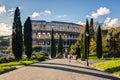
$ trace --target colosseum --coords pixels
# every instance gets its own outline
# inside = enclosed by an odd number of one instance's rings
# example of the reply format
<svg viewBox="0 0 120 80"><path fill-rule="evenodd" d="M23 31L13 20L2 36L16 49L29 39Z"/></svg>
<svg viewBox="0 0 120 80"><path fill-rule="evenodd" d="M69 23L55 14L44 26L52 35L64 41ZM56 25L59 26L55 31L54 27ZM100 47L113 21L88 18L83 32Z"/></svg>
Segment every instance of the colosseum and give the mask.
<svg viewBox="0 0 120 80"><path fill-rule="evenodd" d="M50 46L51 32L53 27L54 31L54 36L56 43L56 47L57 47L59 36L60 35L62 35L63 43L63 48L64 46L63 52L67 52L69 45L73 43L78 39L79 35L81 32L80 32L82 28L82 25L74 24L75 23L62 22L54 21L48 22L41 20L32 20L32 31L33 45L37 45L41 47L43 51L44 49L49 55L50 51Z"/></svg>

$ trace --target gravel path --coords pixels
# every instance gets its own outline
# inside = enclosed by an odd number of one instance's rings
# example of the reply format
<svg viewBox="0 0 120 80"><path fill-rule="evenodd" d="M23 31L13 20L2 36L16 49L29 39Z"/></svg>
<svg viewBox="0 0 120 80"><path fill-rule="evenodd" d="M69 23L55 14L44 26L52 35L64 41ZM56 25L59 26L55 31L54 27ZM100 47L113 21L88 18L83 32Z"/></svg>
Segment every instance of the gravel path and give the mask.
<svg viewBox="0 0 120 80"><path fill-rule="evenodd" d="M56 59L54 60L50 60L46 61L33 64L29 66L23 67L9 72L4 74L0 75L0 80L120 80L120 79L119 79L115 77L112 76L114 75L105 72L94 69L95 68L88 67L77 62L73 60L71 61L73 62L68 62L68 60L66 59Z"/></svg>

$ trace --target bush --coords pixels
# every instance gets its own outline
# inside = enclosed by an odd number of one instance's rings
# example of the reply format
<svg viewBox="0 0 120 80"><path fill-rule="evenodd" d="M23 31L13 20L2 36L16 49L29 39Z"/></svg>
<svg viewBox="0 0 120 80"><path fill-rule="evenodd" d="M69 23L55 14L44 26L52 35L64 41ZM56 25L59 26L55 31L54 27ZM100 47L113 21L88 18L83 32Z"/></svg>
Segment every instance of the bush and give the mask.
<svg viewBox="0 0 120 80"><path fill-rule="evenodd" d="M11 55L6 56L0 57L0 63L4 63L14 61L16 61L15 57Z"/></svg>
<svg viewBox="0 0 120 80"><path fill-rule="evenodd" d="M32 48L33 52L40 52L42 49L42 47L38 46L33 46L33 50Z"/></svg>
<svg viewBox="0 0 120 80"><path fill-rule="evenodd" d="M40 51L42 52L33 52L31 59L32 60L36 59L36 60L40 61L44 61L44 60L48 59L48 54L44 51ZM0 57L0 63L4 63L9 62L16 61L15 57L12 55L6 55L8 56L4 56ZM22 59L24 61L28 60L27 56L23 56Z"/></svg>
<svg viewBox="0 0 120 80"><path fill-rule="evenodd" d="M42 61L46 59L48 59L48 54L44 51L40 51L42 52L33 52L32 55L31 59L36 59L40 61Z"/></svg>
<svg viewBox="0 0 120 80"><path fill-rule="evenodd" d="M111 51L108 53L104 53L103 56L105 58L119 58L120 56L120 52L118 51Z"/></svg>

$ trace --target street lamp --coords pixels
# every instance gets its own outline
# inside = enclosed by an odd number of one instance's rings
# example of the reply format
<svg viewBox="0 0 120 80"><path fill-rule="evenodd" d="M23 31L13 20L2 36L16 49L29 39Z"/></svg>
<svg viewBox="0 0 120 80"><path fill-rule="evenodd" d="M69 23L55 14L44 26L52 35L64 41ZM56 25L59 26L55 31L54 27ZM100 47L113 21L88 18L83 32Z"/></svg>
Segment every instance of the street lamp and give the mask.
<svg viewBox="0 0 120 80"><path fill-rule="evenodd" d="M88 57L89 51L88 47L89 49L89 45L88 44L89 44L89 40L88 39L89 35L90 34L86 33L86 39L87 37L86 41L87 39L87 50L86 57L87 61L86 59L87 65L88 66L89 66Z"/></svg>

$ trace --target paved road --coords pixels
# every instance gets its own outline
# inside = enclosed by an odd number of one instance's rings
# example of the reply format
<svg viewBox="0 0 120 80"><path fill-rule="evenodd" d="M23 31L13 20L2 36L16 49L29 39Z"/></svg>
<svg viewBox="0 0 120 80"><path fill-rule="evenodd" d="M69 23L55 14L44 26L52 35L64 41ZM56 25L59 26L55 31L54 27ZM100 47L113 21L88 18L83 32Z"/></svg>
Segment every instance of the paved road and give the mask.
<svg viewBox="0 0 120 80"><path fill-rule="evenodd" d="M54 59L56 60L52 60L36 63L29 66L23 67L16 70L11 71L7 73L0 75L0 80L120 80L120 79L117 78L112 76L111 74L105 73L105 72L94 69L81 64L75 61L70 62L69 63L67 59Z"/></svg>

